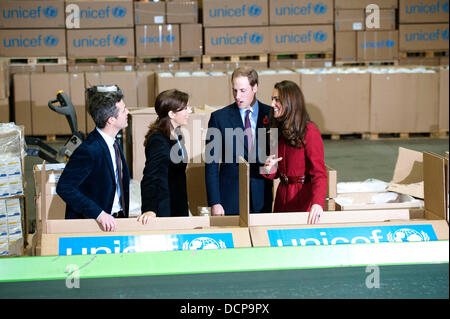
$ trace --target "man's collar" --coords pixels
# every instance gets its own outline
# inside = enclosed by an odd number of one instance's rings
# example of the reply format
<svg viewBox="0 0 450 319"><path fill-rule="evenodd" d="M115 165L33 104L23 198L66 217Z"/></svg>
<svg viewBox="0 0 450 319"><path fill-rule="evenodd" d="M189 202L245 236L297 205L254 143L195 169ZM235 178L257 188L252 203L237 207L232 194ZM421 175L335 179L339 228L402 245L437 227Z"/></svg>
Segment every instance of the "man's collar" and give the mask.
<svg viewBox="0 0 450 319"><path fill-rule="evenodd" d="M97 126L96 129L98 132L104 139L108 146L112 146L114 144L115 140L114 138L113 138L109 135L105 133L100 129Z"/></svg>

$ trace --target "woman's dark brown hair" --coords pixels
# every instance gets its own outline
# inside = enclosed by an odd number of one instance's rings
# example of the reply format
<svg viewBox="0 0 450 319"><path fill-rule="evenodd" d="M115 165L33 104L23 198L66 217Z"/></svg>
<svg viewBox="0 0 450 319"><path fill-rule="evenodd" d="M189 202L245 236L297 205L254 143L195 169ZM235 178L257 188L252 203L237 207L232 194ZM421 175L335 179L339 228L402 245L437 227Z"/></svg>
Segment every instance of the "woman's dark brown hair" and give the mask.
<svg viewBox="0 0 450 319"><path fill-rule="evenodd" d="M187 93L174 89L161 92L157 97L155 103L155 110L158 116L156 120L149 126L149 129L145 137L144 146L145 147L150 136L156 133L159 133L168 138L170 138L171 127L172 127L168 113L171 111L176 112L181 111L187 105L189 97Z"/></svg>
<svg viewBox="0 0 450 319"><path fill-rule="evenodd" d="M288 143L290 145L297 148L304 146L304 137L306 130L306 125L311 121L305 105L304 95L299 87L295 82L285 80L275 84L274 88L278 90L278 97L283 108L283 115L278 118L273 117L273 108L271 111L271 127L278 128L280 134Z"/></svg>

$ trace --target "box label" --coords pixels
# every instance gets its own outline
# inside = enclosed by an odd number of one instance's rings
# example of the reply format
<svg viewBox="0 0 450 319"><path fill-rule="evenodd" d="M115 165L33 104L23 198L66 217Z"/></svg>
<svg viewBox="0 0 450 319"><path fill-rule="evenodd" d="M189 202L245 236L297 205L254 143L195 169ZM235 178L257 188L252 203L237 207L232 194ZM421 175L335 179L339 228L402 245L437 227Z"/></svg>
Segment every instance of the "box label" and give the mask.
<svg viewBox="0 0 450 319"><path fill-rule="evenodd" d="M278 26L270 27L270 35L271 39L270 44L271 48L271 52L279 53L286 52L293 52L332 51L333 49L333 27L330 25L324 25L322 26Z"/></svg>
<svg viewBox="0 0 450 319"><path fill-rule="evenodd" d="M59 255L80 255L103 254L120 253L139 252L162 251L191 250L216 249L234 248L232 233L206 233L204 234L164 234L146 235L124 236L75 237L63 237L59 238Z"/></svg>
<svg viewBox="0 0 450 319"><path fill-rule="evenodd" d="M252 52L253 53L264 53L268 51L269 43L268 35L269 33L267 28L233 28L205 28L205 54L235 54Z"/></svg>
<svg viewBox="0 0 450 319"><path fill-rule="evenodd" d="M364 243L397 242L404 242L431 241L438 240L432 225L402 225L400 226L385 226L363 227L318 228L314 229L291 229L267 230L268 235L271 247L292 246L325 245Z"/></svg>
<svg viewBox="0 0 450 319"><path fill-rule="evenodd" d="M0 30L0 56L14 56L12 57L25 56L35 57L38 56L64 56L66 51L65 30L61 29L44 29L40 30Z"/></svg>
<svg viewBox="0 0 450 319"><path fill-rule="evenodd" d="M448 25L444 28L437 26L432 30L424 30L419 27L415 30L406 31L403 35L406 43L410 42L425 43L441 41L443 40L448 41L449 37Z"/></svg>
<svg viewBox="0 0 450 319"><path fill-rule="evenodd" d="M64 15L63 2L53 1L3 1L0 5L0 27L13 28L22 28L39 27L43 28L50 27L64 27Z"/></svg>
<svg viewBox="0 0 450 319"><path fill-rule="evenodd" d="M401 0L400 3L399 15L400 17L400 23L418 23L435 22L433 23L442 22L448 22L449 16L449 1L441 0L411 0L405 1Z"/></svg>
<svg viewBox="0 0 450 319"><path fill-rule="evenodd" d="M230 0L228 1L205 1L203 4L203 18L204 26L234 26L243 25L247 26L252 25L268 25L268 4L267 0L247 0L243 2L240 0Z"/></svg>

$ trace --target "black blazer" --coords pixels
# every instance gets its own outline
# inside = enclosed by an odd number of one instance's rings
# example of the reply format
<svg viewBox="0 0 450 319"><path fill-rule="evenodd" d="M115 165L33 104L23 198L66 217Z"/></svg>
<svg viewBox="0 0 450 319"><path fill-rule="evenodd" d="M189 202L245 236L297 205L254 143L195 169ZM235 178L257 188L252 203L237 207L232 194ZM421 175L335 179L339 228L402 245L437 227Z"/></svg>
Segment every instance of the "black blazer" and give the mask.
<svg viewBox="0 0 450 319"><path fill-rule="evenodd" d="M244 128L239 109L236 103L234 103L212 113L208 125L208 131L205 152L205 179L207 191L208 205L221 204L223 207L226 215L235 215L239 214L239 180L238 157L242 156L248 161L248 155L247 144L244 138L235 137L225 144L226 129L233 129L240 128L243 132ZM259 106L256 131L256 139L255 150L256 160L250 162L250 212L255 213L269 213L272 209L272 181L263 177L259 172L259 168L263 166L265 162L265 158L259 158L259 152L267 156L269 147L267 135L263 138L266 139L266 149L264 150L258 145L260 128L268 129L269 126L268 121L271 107L258 101ZM221 149L212 151L212 145L217 145L214 141L214 137L211 128L219 129L221 136ZM226 154L232 154L232 160L227 162ZM239 150L243 150L242 154Z"/></svg>
<svg viewBox="0 0 450 319"><path fill-rule="evenodd" d="M154 211L158 217L181 216L189 216L188 206L186 179L187 154L183 143L181 143L185 156L182 156L181 150L176 140L169 139L159 133L155 133L149 138L145 147L145 152L146 160L141 183L141 194L142 204L141 209L142 213L149 211Z"/></svg>
<svg viewBox="0 0 450 319"><path fill-rule="evenodd" d="M111 157L107 144L101 135L94 129L88 136L84 142L75 150L62 173L58 182L56 190L57 194L66 202L66 219L70 219L97 218L101 212L111 213L114 198L116 190L115 174ZM121 153L123 172L123 182L125 203L124 212L125 216L128 217L129 207L129 193L130 177L127 165L122 150Z"/></svg>

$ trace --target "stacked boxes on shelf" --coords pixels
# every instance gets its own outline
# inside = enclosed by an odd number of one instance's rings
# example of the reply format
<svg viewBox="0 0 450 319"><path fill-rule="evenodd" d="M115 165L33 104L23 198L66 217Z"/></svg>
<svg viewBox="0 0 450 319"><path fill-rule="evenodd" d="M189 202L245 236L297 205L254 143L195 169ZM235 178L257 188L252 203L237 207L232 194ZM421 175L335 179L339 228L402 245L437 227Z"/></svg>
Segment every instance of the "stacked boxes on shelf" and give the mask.
<svg viewBox="0 0 450 319"><path fill-rule="evenodd" d="M403 64L420 64L431 65L448 64L449 36L449 1L427 0L399 0L399 40L400 62Z"/></svg>
<svg viewBox="0 0 450 319"><path fill-rule="evenodd" d="M333 0L316 0L312 1L300 0L291 1L289 0L269 0L269 6L270 10L269 14L270 30L270 68L289 67L289 68L306 67L317 67L332 66L333 62L333 46L334 42L333 29Z"/></svg>
<svg viewBox="0 0 450 319"><path fill-rule="evenodd" d="M26 233L26 229L22 229L22 225L26 226L26 217L23 209L24 205L23 165L24 148L23 135L23 129L11 123L2 123L0 126L0 255L6 255L19 256L23 255L24 241L23 233Z"/></svg>
<svg viewBox="0 0 450 319"><path fill-rule="evenodd" d="M396 26L396 10L398 6L398 0L384 0L376 1L376 6L372 0L357 1L335 0L335 60L337 65L343 64L349 62L390 62L394 64L398 61L398 32Z"/></svg>
<svg viewBox="0 0 450 319"><path fill-rule="evenodd" d="M201 24L198 24L198 10L197 1L177 0L178 1L156 2L134 2L135 16L135 31L137 64L138 70L194 70L200 68L200 59L202 52L203 45Z"/></svg>
<svg viewBox="0 0 450 319"><path fill-rule="evenodd" d="M215 0L203 0L204 49L203 64L203 69L233 69L239 65L250 65L258 68L267 67L267 55L270 50L270 31L268 26L269 8L268 0L231 0L227 1Z"/></svg>
<svg viewBox="0 0 450 319"><path fill-rule="evenodd" d="M10 117L9 96L10 95L9 88L9 70L7 60L0 58L0 123L5 123L10 121Z"/></svg>

